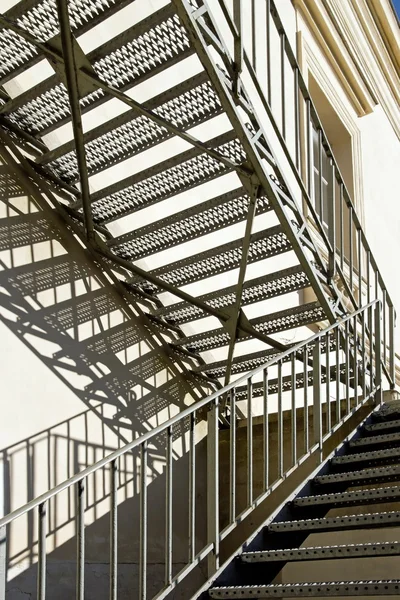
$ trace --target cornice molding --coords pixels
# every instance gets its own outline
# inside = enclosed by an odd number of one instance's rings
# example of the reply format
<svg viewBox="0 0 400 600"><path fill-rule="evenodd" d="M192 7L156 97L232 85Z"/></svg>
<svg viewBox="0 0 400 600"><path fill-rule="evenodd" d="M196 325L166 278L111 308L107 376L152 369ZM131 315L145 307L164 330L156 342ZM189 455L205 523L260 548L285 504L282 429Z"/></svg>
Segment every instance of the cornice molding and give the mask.
<svg viewBox="0 0 400 600"><path fill-rule="evenodd" d="M346 93L358 116L369 114L377 103L381 105L389 120L396 134L400 139L400 79L398 65L400 61L400 30L396 31L394 27L397 23L387 0L373 0L375 15L370 10L370 0L293 0L294 4L305 23L318 43ZM381 31L386 32L384 38Z"/></svg>

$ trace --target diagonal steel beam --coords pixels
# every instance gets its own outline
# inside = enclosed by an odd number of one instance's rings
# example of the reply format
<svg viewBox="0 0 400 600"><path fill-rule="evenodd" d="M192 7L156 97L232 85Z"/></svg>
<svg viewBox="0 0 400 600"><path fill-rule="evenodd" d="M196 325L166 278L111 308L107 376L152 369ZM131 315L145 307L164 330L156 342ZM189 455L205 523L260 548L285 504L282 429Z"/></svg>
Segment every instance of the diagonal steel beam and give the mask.
<svg viewBox="0 0 400 600"><path fill-rule="evenodd" d="M252 171L245 166L236 163L217 151L210 149L207 145L188 133L184 132L167 120L161 117L140 103L131 98L126 94L111 86L103 81L95 75L89 72L84 67L80 67L76 69L79 76L83 78L92 85L97 87L113 97L119 100L160 126L165 128L170 132L179 137L191 145L198 148L215 159L229 167L237 171L238 174L248 178L252 175ZM61 52L44 42L41 42L28 32L0 14L0 26L6 28L10 29L27 41L40 49L43 54L53 63L64 64L64 59Z"/></svg>
<svg viewBox="0 0 400 600"><path fill-rule="evenodd" d="M228 351L227 366L225 376L225 381L224 385L228 384L230 379L233 356L238 332L238 327L241 311L243 288L247 267L250 242L254 219L256 213L258 196L261 188L257 185L254 185L252 191L248 208L248 212L245 231L242 248L242 252L237 285L236 290L236 297L233 309L233 316L230 323L231 331L231 336Z"/></svg>
<svg viewBox="0 0 400 600"><path fill-rule="evenodd" d="M57 0L57 5L64 61L66 80L72 119L73 133L75 141L75 148L79 172L81 188L81 194L84 217L84 222L87 238L91 241L94 237L94 233L90 193L85 149L83 135L83 130L81 114L79 102L78 77L74 51L74 39L71 30L68 9L67 0Z"/></svg>

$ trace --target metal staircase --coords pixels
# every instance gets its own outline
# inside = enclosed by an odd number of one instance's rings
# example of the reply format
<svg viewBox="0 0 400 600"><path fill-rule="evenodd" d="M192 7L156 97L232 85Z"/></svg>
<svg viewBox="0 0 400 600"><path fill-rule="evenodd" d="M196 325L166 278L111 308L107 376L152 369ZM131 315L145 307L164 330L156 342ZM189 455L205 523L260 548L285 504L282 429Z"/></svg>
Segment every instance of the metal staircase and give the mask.
<svg viewBox="0 0 400 600"><path fill-rule="evenodd" d="M363 559L400 555L400 545L396 528L400 526L400 513L398 509L399 488L400 470L398 446L400 427L399 406L396 411L386 412L381 410L373 413L350 440L344 443L313 477L296 492L287 504L280 508L252 542L245 547L241 553L218 579L209 592L211 598L241 598L355 596L376 596L399 595L400 585L397 568L393 568L393 580L372 580L372 575L368 578L368 566L363 566ZM316 579L324 569L319 569L321 563L338 559L349 560L353 580L345 581L322 581L302 579L298 582L288 583L274 583L285 564L311 562L315 571L313 575ZM366 542L353 544L349 535L348 543L337 545L310 545L309 536L332 532L336 534L356 530L363 530ZM393 541L367 541L372 529L393 528ZM335 509L339 509L336 515L330 516ZM350 559L360 559L356 564ZM384 511L379 509L383 503Z"/></svg>
<svg viewBox="0 0 400 600"><path fill-rule="evenodd" d="M165 466L165 580L154 598L166 598L205 561L215 585L209 593L214 597L316 595L399 594L398 582L291 585L270 583L289 556L306 561L312 555L394 554L399 544L299 549L308 531L337 529L338 519L324 516L327 507L398 498L397 486L363 494L345 491L349 481L364 484L396 481L399 434L384 420L364 437L350 442L348 455L340 451L282 511L285 521L275 520L259 533L260 539L281 540L244 552L235 564L252 589L226 576L222 547L233 531L310 458L321 464L326 445L350 423L360 422L382 401L383 381L395 388L394 307L315 109L273 0L251 3L264 11L266 65L261 68L243 30L248 3L235 1L233 12L223 0L175 0L158 4L143 1L22 0L0 16L0 193L9 200L25 193L57 213L106 275L111 287L159 344L159 356L146 358L140 370L143 379L157 372L154 361L169 361L185 379L193 404L165 423L146 433L144 426L137 439L0 520L0 568L7 563L5 544L18 518L35 515L38 534L38 600L46 598L46 511L66 489L77 493L72 519L77 527L76 597L83 600L85 591L85 491L96 471L109 477L110 515L110 599L117 600L118 478L122 461L134 457L139 467L140 521L137 598L148 599L147 470L157 471L155 447ZM178 573L173 572L172 543L173 445L185 435L188 459L188 560ZM115 308L103 288L37 311L36 317L63 333L88 321L94 308L100 319ZM120 369L118 382L110 371L88 385L88 395L115 389L109 401L116 409L115 422L129 420L135 405L114 399L128 393L138 379L137 367L129 362ZM125 344L137 342L136 326L125 322L77 343L89 365L108 353L118 354ZM196 437L199 426L206 427L208 466L207 497L207 541L199 543L196 527ZM29 240L46 241L46 220L39 214L15 216L0 225L10 247L23 247ZM318 154L328 156L331 186L328 215L316 210L315 187L321 192L322 177L313 181L312 129L318 132ZM35 282L22 266L12 284L22 295L48 288L54 260L35 263ZM238 423L246 427L246 499L240 502L236 468ZM400 522L397 511L360 517L342 516L340 528ZM257 418L262 424L262 474L256 482L253 425ZM56 257L58 285L73 278L69 262ZM229 436L229 466L223 464L218 443L223 435ZM150 408L154 413L176 400L160 388L163 402ZM276 425L277 455L273 461L269 433ZM224 469L229 472L228 493L219 486ZM266 560L271 577L266 584L260 575ZM257 13L254 9L249 27L255 40ZM5 599L5 576L0 579L0 600ZM284 419L290 418L290 436L284 436ZM277 55L281 63L277 73L270 64ZM221 514L223 503L229 504L229 516ZM310 495L311 485L326 494Z"/></svg>

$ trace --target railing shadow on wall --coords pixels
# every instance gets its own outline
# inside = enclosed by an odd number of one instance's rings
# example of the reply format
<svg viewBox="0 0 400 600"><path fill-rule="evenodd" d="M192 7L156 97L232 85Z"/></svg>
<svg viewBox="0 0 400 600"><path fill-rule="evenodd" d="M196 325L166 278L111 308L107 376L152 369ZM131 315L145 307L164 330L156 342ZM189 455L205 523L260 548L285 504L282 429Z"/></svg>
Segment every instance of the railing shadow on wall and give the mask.
<svg viewBox="0 0 400 600"><path fill-rule="evenodd" d="M56 425L2 450L4 494L3 509L6 514L166 420L204 395L205 391L174 369L176 362L157 345L148 326L127 312L121 299L75 238L60 227L56 215L46 211L25 190L5 165L0 165L0 318L3 324L55 375L66 385L66 401L72 392L88 410L58 424L57 407L64 398L26 399L46 412L46 422L53 421ZM7 551L12 590L23 579L23 587L29 589L29 577L36 578L37 536L30 516L21 530L13 533ZM75 551L75 525L71 518L75 501L74 494L68 492L62 501L49 506L49 547L56 562L68 563ZM137 466L134 456L127 456L118 476L119 502L129 504L126 534L134 538L133 521L140 518L137 502ZM93 531L93 547L109 511L108 476L104 472L87 491L88 525ZM160 438L148 456L148 486L159 487L165 477L165 440ZM179 450L174 450L174 457L185 468L187 450L185 431L177 432ZM91 558L104 566L104 577L108 577L108 554L95 551ZM159 525L160 509L154 493L153 521ZM154 562L160 565L156 540L158 533L154 531ZM135 561L126 539L126 562ZM71 590L66 586L66 597L71 597ZM105 585L100 574L99 585ZM162 334L168 339L168 331Z"/></svg>

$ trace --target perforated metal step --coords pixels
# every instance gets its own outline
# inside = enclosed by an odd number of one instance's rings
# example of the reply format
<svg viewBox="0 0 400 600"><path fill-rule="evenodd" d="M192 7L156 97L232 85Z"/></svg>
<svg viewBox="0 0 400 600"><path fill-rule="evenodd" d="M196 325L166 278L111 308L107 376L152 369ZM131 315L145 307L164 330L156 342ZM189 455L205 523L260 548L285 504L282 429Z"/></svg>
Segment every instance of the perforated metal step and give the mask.
<svg viewBox="0 0 400 600"><path fill-rule="evenodd" d="M400 431L395 433L391 433L373 436L363 437L349 442L349 446L352 448L356 448L366 446L376 445L383 444L388 444L400 441Z"/></svg>
<svg viewBox="0 0 400 600"><path fill-rule="evenodd" d="M13 6L4 13L5 16L27 30L41 41L46 41L58 34L58 25L56 4L47 0L22 0ZM30 44L10 31L3 30L0 43L0 86L27 68L32 66L41 59L40 53ZM80 35L109 17L118 10L129 4L133 0L99 0L95 3L83 3L78 0L70 0L69 7L71 29L75 36Z"/></svg>
<svg viewBox="0 0 400 600"><path fill-rule="evenodd" d="M199 148L192 148L158 164L133 175L97 192L92 195L92 209L94 218L97 222L108 223L114 220L133 213L136 211L167 199L177 194L195 188L233 170L208 154L202 153ZM207 145L239 165L246 159L242 147L232 131L208 141Z"/></svg>
<svg viewBox="0 0 400 600"><path fill-rule="evenodd" d="M267 315L250 321L257 331L267 335L313 323L320 321L324 319L324 314L322 309L317 302L302 305ZM225 345L229 342L229 334L223 327L211 331L191 336L175 342L176 345L183 345L196 352L201 352ZM245 337L241 337L238 341L243 341L249 339L249 335Z"/></svg>
<svg viewBox="0 0 400 600"><path fill-rule="evenodd" d="M353 491L347 492L327 494L296 498L293 502L294 506L299 507L306 507L320 505L330 505L335 506L344 505L362 505L370 503L388 502L393 501L400 497L400 487L395 486L391 487L387 487Z"/></svg>
<svg viewBox="0 0 400 600"><path fill-rule="evenodd" d="M378 461L387 460L391 460L400 459L400 448L392 448L390 449L384 449L348 455L338 456L333 458L331 462L335 465L348 465L354 463L370 463Z"/></svg>
<svg viewBox="0 0 400 600"><path fill-rule="evenodd" d="M243 287L242 304L244 306L281 295L303 289L309 285L309 281L299 265L297 266L257 278L246 282ZM185 302L181 302L170 306L158 309L155 314L171 320L176 324L180 325L206 316L204 311ZM213 308L224 308L234 305L236 300L237 286L234 285L199 297Z"/></svg>
<svg viewBox="0 0 400 600"><path fill-rule="evenodd" d="M89 177L93 175L173 137L173 134L163 127L151 121L143 115L139 116L133 111L129 111L84 134L85 150ZM222 110L220 103L204 72L155 97L146 103L146 109L152 109L159 116L163 117L183 131L198 125L220 114ZM72 141L41 157L40 164L46 164L60 177L69 183L75 183L79 178L78 166Z"/></svg>
<svg viewBox="0 0 400 600"><path fill-rule="evenodd" d="M167 67L172 65L193 53L187 34L173 10L172 6L169 4L89 53L87 57L99 77L108 83L122 90L127 90ZM70 119L68 95L64 85L56 75L49 78L6 104L4 110L11 121L30 133L43 135L64 124ZM82 112L100 105L108 98L100 89L83 97L81 104ZM11 39L18 36L11 35Z"/></svg>
<svg viewBox="0 0 400 600"><path fill-rule="evenodd" d="M341 530L347 530L365 528L396 526L400 525L400 511L392 511L390 512L374 513L336 517L297 520L271 523L268 527L269 531L286 533L294 531L330 531L334 529Z"/></svg>
<svg viewBox="0 0 400 600"><path fill-rule="evenodd" d="M400 420L394 420L392 421L385 421L377 423L369 424L364 426L365 431L370 432L389 430L398 428L400 431Z"/></svg>
<svg viewBox="0 0 400 600"><path fill-rule="evenodd" d="M400 465L393 465L395 466L378 467L356 471L349 471L342 473L334 473L332 474L319 476L314 479L314 482L319 485L329 485L344 482L356 483L358 484L364 482L366 483L378 481L388 481L400 479Z"/></svg>
<svg viewBox="0 0 400 600"><path fill-rule="evenodd" d="M247 563L274 562L287 562L304 561L325 560L347 558L359 558L394 555L400 554L400 542L377 542L375 543L339 545L335 546L325 546L287 549L256 552L246 552L241 555L241 560Z"/></svg>
<svg viewBox="0 0 400 600"><path fill-rule="evenodd" d="M333 582L325 583L305 583L270 585L239 586L212 588L209 592L210 598L248 598L291 597L296 596L309 597L332 596L361 596L398 595L400 592L400 580L382 580L378 581Z"/></svg>
<svg viewBox="0 0 400 600"><path fill-rule="evenodd" d="M110 240L107 244L112 248L118 248L118 254L128 259L135 260L178 245L240 222L246 218L249 202L249 198L242 187L232 191L190 208L184 211L179 212L126 234ZM263 197L258 200L256 215L262 215L271 209L267 198Z"/></svg>

